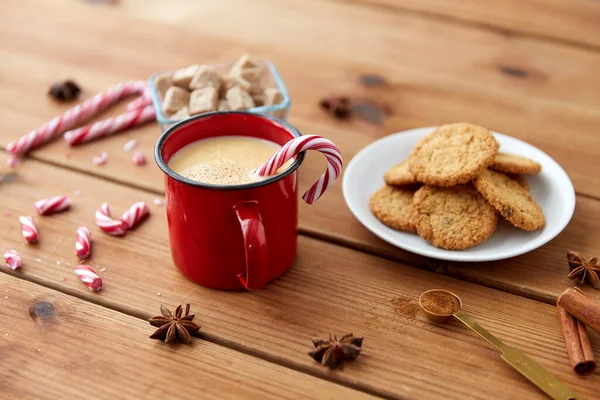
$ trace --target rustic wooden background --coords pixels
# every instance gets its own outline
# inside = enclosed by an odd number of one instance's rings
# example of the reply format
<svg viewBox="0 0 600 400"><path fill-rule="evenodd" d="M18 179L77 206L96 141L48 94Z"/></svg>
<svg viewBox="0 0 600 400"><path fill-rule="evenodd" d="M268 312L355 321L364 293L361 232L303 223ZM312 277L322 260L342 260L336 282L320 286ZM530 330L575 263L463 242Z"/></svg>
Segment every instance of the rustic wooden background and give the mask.
<svg viewBox="0 0 600 400"><path fill-rule="evenodd" d="M350 215L337 183L315 206L301 205L298 260L288 274L259 292L233 293L206 289L183 279L170 260L164 209L151 204L151 218L125 238L108 237L94 225L94 211L105 200L119 213L137 199L149 202L164 195L161 171L152 163L136 168L121 146L134 137L149 158L160 129L156 123L71 150L61 139L37 151L17 169L15 178L0 184L0 237L3 251L14 247L24 258L24 267L16 273L1 267L0 288L0 398L304 398L488 399L545 398L539 391L506 365L489 345L458 324L433 325L417 312L417 296L424 290L440 286L461 295L466 311L506 343L520 348L570 386L591 399L600 391L599 373L583 378L575 375L568 364L553 303L564 289L574 284L567 278L566 251L572 248L589 256L600 255L600 136L600 2L588 0L509 0L490 2L467 0L253 0L192 1L126 0L113 2L69 0L0 2L0 143L2 147L70 107L52 102L45 94L51 82L70 77L82 85L85 99L122 80L147 78L153 72L189 65L233 60L245 52L274 61L283 76L293 100L290 122L306 133L319 133L337 142L346 160L375 139L400 130L466 120L522 139L546 151L566 169L577 190L577 207L571 224L555 240L534 252L509 260L478 264L449 263L424 258L396 249L373 236ZM144 320L158 313L160 304L172 307L190 301L204 338L189 346L170 346L147 339L154 329ZM324 337L331 331L365 336L363 356L342 371L327 371L307 356L311 337ZM319 99L328 95L358 96L378 101L392 111L382 125L333 119L318 108ZM90 227L94 241L91 265L102 272L104 289L92 294L73 273L75 228L81 224ZM32 214L35 200L63 193L72 196L72 211L52 217L35 217L42 236L38 246L24 245L17 216ZM325 162L312 153L301 169L301 187L307 187L322 171ZM359 82L362 74L378 74L387 80L384 87L368 88ZM54 316L37 318L28 311L43 301L53 304ZM109 152L109 162L100 168L89 161L103 151ZM591 332L595 352L600 355L600 338ZM586 293L600 301L600 293L584 286ZM2 166L7 154L0 152Z"/></svg>

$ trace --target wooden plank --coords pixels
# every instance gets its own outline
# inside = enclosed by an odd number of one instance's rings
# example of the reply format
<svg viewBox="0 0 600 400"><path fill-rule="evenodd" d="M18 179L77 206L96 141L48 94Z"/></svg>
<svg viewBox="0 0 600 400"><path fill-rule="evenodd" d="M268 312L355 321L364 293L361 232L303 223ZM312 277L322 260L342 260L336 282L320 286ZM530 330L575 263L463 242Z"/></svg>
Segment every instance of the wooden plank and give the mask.
<svg viewBox="0 0 600 400"><path fill-rule="evenodd" d="M24 164L15 178L1 185L0 202L12 215L1 215L0 241L7 248L15 248L23 254L24 266L15 275L142 318L156 314L161 303L171 306L189 301L205 333L219 342L343 384L350 384L372 393L395 398L436 398L461 399L467 396L474 398L544 398L541 394L499 359L498 354L477 337L460 325L435 326L418 313L417 298L423 290L439 287L454 291L463 298L466 311L508 344L519 347L568 384L590 397L600 389L600 378L594 376L583 379L575 376L568 365L553 306L439 275L304 237L300 237L298 258L293 267L285 276L257 292L223 292L203 288L188 281L173 267L169 252L164 210L153 207L151 217L124 238L108 237L94 226L94 211L102 201L109 201L116 214L136 200L151 201L153 196L147 193L32 161ZM309 337L325 336L331 330L340 334L351 331L365 337L364 354L342 371L328 372L304 354L310 349ZM31 212L33 201L57 193L70 193L80 189L80 196L73 196L73 210L53 217L35 217L40 233L40 243L34 246L24 245L16 216ZM77 262L73 253L75 230L80 224L90 227L94 243L91 264L106 282L101 292L92 294L74 275L72 269ZM600 351L598 338L593 335L596 351ZM481 391L480 382L486 382L486 392Z"/></svg>
<svg viewBox="0 0 600 400"><path fill-rule="evenodd" d="M367 6L382 6L390 11L394 10L400 13L412 11L424 16L441 17L461 23L472 23L485 28L500 30L506 30L514 34L533 35L540 38L574 45L590 46L596 49L600 48L600 7L596 2L583 0L530 0L526 1L508 0L490 3L473 0L453 0L449 1L437 0L424 2L417 0L354 0Z"/></svg>
<svg viewBox="0 0 600 400"><path fill-rule="evenodd" d="M43 96L50 82L64 76L74 76L86 88L88 96L124 79L145 77L156 71L206 60L220 61L234 58L245 51L273 59L285 77L294 101L291 121L305 132L325 133L338 143L347 159L372 140L399 129L462 120L468 120L523 139L541 148L563 165L572 178L579 193L600 197L600 176L588 172L596 160L596 128L600 123L598 87L600 83L600 54L458 26L438 21L335 3L321 3L317 14L312 4L290 0L255 2L252 12L269 23L246 25L257 19L229 12L243 5L235 0L217 3L192 1L174 9L163 2L130 0L111 8L93 7L85 3L53 2L52 6L30 0L21 7L1 8L5 21L0 31L3 38L5 61L0 67L4 82L0 103L0 115L5 132L0 141L3 145L41 124L67 107L53 104ZM128 155L117 156L127 135L72 150L73 157L67 160L65 143L56 143L35 153L38 157L96 173L101 171L90 164L91 156L105 150L111 154L111 163L100 170L105 174L159 191L162 185L159 173L153 169L123 174L123 167L130 163ZM316 107L320 97L335 93L376 98L392 107L393 117L383 129L359 122L343 123L334 121ZM378 73L387 79L388 87L367 90L357 82L362 73ZM128 134L143 137L142 149L149 154L157 131L155 125ZM183 36L203 45L190 51L181 50L180 42ZM123 36L117 26L134 26L136 35ZM195 23L201 15L212 15L201 24ZM320 166L311 166L310 175L315 177ZM290 6L294 9L294 18L287 18ZM381 34L386 40L371 40ZM243 38L236 33L244 29Z"/></svg>
<svg viewBox="0 0 600 400"><path fill-rule="evenodd" d="M4 397L16 399L47 399L68 398L121 399L160 398L195 399L251 398L260 399L325 399L373 399L369 395L196 338L192 345L166 345L147 338L154 330L147 322L5 274L0 274L0 291L3 297L0 312L2 319L0 352L2 359L0 366L0 388Z"/></svg>

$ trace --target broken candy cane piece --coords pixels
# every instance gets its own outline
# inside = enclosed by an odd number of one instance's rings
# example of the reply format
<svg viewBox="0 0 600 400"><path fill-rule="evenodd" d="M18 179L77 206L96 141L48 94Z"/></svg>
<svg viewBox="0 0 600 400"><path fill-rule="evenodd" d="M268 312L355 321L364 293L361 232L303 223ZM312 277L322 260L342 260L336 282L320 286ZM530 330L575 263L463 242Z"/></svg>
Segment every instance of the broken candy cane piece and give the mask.
<svg viewBox="0 0 600 400"><path fill-rule="evenodd" d="M96 156L92 158L92 163L96 165L103 165L107 162L108 158L108 156L107 152L102 152L100 156Z"/></svg>
<svg viewBox="0 0 600 400"><path fill-rule="evenodd" d="M33 222L32 216L19 216L19 220L22 226L22 234L25 240L29 243L33 243L37 242L38 238L38 231L36 227Z"/></svg>
<svg viewBox="0 0 600 400"><path fill-rule="evenodd" d="M136 202L122 215L121 220L127 229L131 229L136 225L144 218L148 215L149 211L148 205L144 202Z"/></svg>
<svg viewBox="0 0 600 400"><path fill-rule="evenodd" d="M110 215L110 209L108 203L103 203L100 208L96 212L95 216L97 226L104 232L114 236L121 236L125 234L126 225L121 221L112 219Z"/></svg>
<svg viewBox="0 0 600 400"><path fill-rule="evenodd" d="M15 270L21 267L22 263L21 257L19 255L15 250L9 250L4 253L4 258L7 265L13 270Z"/></svg>
<svg viewBox="0 0 600 400"><path fill-rule="evenodd" d="M137 147L138 145L138 140L136 139L132 139L130 140L124 144L123 149L125 151L130 151Z"/></svg>
<svg viewBox="0 0 600 400"><path fill-rule="evenodd" d="M98 292L102 287L102 280L92 269L89 265L79 265L73 270L92 292Z"/></svg>
<svg viewBox="0 0 600 400"><path fill-rule="evenodd" d="M77 228L77 236L75 248L75 253L80 260L84 260L89 256L91 249L91 235L89 231L86 227L81 226Z"/></svg>
<svg viewBox="0 0 600 400"><path fill-rule="evenodd" d="M35 203L35 209L39 215L48 215L62 211L68 209L70 206L70 199L66 196L56 196L52 198L44 199L40 200Z"/></svg>

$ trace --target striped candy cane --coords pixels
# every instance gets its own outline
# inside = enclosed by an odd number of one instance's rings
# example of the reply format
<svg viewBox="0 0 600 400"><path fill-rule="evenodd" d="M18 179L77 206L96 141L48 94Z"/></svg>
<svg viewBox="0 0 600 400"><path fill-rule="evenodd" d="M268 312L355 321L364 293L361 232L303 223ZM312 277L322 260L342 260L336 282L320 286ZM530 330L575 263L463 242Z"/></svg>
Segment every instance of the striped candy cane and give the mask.
<svg viewBox="0 0 600 400"><path fill-rule="evenodd" d="M336 145L328 139L315 135L305 135L289 141L268 160L264 164L259 167L255 173L259 176L265 176L274 175L280 167L284 165L289 160L300 153L307 150L316 150L320 152L327 158L328 164L327 169L323 175L317 180L303 196L306 203L313 204L338 177L341 173L343 162L341 154Z"/></svg>
<svg viewBox="0 0 600 400"><path fill-rule="evenodd" d="M94 292L98 292L102 287L102 280L93 270L89 265L78 265L74 270L79 277L87 286L90 290Z"/></svg>
<svg viewBox="0 0 600 400"><path fill-rule="evenodd" d="M8 267L12 269L13 270L15 270L21 267L22 263L21 257L19 255L15 250L10 250L5 252L3 256Z"/></svg>
<svg viewBox="0 0 600 400"><path fill-rule="evenodd" d="M36 210L39 215L48 215L62 211L68 209L70 206L70 199L66 196L57 196L52 198L39 200L34 205Z"/></svg>
<svg viewBox="0 0 600 400"><path fill-rule="evenodd" d="M96 212L95 217L97 226L104 232L114 236L121 236L125 234L126 225L121 221L112 219L111 217L109 205L107 203L103 203L100 208Z"/></svg>
<svg viewBox="0 0 600 400"><path fill-rule="evenodd" d="M8 144L6 148L7 152L12 156L10 159L14 164L14 159L47 142L59 135L73 128L82 122L89 119L100 111L108 107L123 98L132 95L143 95L148 90L146 81L131 81L129 82L121 83L101 93L69 110L62 115L54 118L37 129L22 137L16 141Z"/></svg>
<svg viewBox="0 0 600 400"><path fill-rule="evenodd" d="M64 134L64 138L72 147L80 144L111 135L144 123L152 121L156 118L154 106L151 104L144 107L139 107L126 112L116 117L109 118L84 127L69 131Z"/></svg>
<svg viewBox="0 0 600 400"><path fill-rule="evenodd" d="M38 239L38 231L36 227L33 222L32 216L20 216L19 218L22 228L22 234L27 243L36 243Z"/></svg>
<svg viewBox="0 0 600 400"><path fill-rule="evenodd" d="M75 253L80 260L84 260L89 256L91 249L91 235L89 230L85 227L82 226L77 228L77 237L75 247Z"/></svg>
<svg viewBox="0 0 600 400"><path fill-rule="evenodd" d="M149 206L144 202L136 202L122 215L121 220L127 229L131 229L147 216L149 212Z"/></svg>

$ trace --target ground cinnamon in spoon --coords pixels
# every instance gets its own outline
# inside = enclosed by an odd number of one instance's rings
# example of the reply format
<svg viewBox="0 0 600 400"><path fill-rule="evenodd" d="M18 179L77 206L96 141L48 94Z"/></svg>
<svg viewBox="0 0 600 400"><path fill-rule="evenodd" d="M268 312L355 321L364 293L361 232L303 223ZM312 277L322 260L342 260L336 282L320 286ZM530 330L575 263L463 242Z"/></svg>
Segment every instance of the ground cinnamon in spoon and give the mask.
<svg viewBox="0 0 600 400"><path fill-rule="evenodd" d="M442 315L447 315L452 314L459 310L459 304L456 298L449 293L442 291L434 291L423 294L421 298L421 303L423 307L428 311L435 314Z"/></svg>

